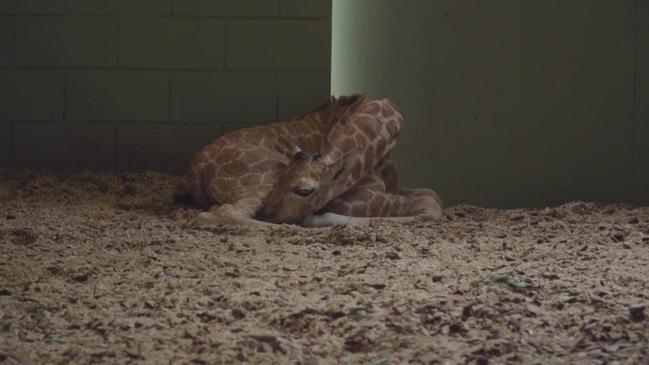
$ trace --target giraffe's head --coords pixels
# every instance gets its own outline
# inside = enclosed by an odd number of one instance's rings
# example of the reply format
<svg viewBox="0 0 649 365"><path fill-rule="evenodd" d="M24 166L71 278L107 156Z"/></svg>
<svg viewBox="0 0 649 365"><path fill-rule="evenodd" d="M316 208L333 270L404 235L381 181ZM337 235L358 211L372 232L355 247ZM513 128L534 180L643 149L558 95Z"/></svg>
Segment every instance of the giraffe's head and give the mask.
<svg viewBox="0 0 649 365"><path fill-rule="evenodd" d="M266 220L277 223L298 223L304 217L320 209L331 199L330 194L332 185L341 166L326 155L315 154L308 151L298 150L291 161L278 179L274 189L266 198L262 214Z"/></svg>
<svg viewBox="0 0 649 365"><path fill-rule="evenodd" d="M293 152L293 157L277 180L274 189L266 198L260 215L266 220L277 223L298 223L305 217L323 208L334 196L334 187L344 169L344 162L340 157L341 151L336 142L336 136L343 134L348 131L345 126L350 117L362 106L366 97L360 93L349 96L343 96L337 99L333 97L325 108L329 111L333 124L324 139L325 144L322 154L309 152L296 147Z"/></svg>

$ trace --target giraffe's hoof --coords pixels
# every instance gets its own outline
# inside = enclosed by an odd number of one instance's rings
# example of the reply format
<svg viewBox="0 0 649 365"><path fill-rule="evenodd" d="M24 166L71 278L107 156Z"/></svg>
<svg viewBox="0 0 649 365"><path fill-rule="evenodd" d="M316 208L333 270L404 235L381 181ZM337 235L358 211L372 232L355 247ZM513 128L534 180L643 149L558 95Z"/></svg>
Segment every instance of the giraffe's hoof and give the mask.
<svg viewBox="0 0 649 365"><path fill-rule="evenodd" d="M207 212L202 212L198 214L197 218L197 222L201 224L214 224L216 219L215 215L213 213Z"/></svg>
<svg viewBox="0 0 649 365"><path fill-rule="evenodd" d="M312 214L303 218L302 222L302 226L307 227L319 227L320 220L319 217L314 214Z"/></svg>
<svg viewBox="0 0 649 365"><path fill-rule="evenodd" d="M320 215L309 215L303 219L302 224L305 227L326 227L340 225L346 225L351 224L351 220L349 217L328 212Z"/></svg>
<svg viewBox="0 0 649 365"><path fill-rule="evenodd" d="M308 216L307 216L303 219L302 224L305 227L314 227L312 228L325 227L330 226L331 224L328 214L329 213L327 213L320 215L312 214Z"/></svg>
<svg viewBox="0 0 649 365"><path fill-rule="evenodd" d="M420 207L420 211L418 215L422 221L440 221L443 217L443 209L440 202L437 196L424 196L419 198L418 203Z"/></svg>

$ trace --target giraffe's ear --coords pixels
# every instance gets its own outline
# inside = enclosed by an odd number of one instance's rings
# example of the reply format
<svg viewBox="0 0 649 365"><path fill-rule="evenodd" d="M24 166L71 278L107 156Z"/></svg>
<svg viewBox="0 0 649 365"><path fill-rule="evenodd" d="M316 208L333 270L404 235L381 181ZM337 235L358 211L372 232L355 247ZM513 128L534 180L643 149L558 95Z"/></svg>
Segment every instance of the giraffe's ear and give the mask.
<svg viewBox="0 0 649 365"><path fill-rule="evenodd" d="M302 150L299 146L295 145L293 145L292 150L293 155L295 155L301 152L302 152Z"/></svg>

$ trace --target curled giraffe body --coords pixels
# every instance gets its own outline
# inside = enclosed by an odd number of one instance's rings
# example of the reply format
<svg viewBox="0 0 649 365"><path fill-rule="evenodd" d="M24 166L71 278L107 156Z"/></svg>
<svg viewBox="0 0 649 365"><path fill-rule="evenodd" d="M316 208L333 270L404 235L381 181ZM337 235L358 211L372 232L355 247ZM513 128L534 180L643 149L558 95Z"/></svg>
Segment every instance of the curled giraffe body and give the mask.
<svg viewBox="0 0 649 365"><path fill-rule="evenodd" d="M234 131L218 137L194 156L189 166L187 188L195 204L204 209L209 208L208 212L201 213L198 218L202 223L225 224L261 225L267 224L262 220L257 219L267 197L275 188L279 178L291 163L298 148L316 151L322 150L326 139L336 122L351 108L363 98L359 96L331 98L328 102L313 111L287 121L258 126Z"/></svg>
<svg viewBox="0 0 649 365"><path fill-rule="evenodd" d="M417 219L434 219L441 216L441 204L435 193L426 189L419 191L400 191L387 180L396 181L396 170L386 157L395 144L404 120L393 104L386 99L366 102L362 95L354 95L349 97L331 98L329 102L314 111L292 120L235 131L218 138L195 156L190 165L189 174L190 191L195 202L211 209L199 215L199 220L205 223L262 225L276 223L302 223L308 226L322 226L338 224L366 224L376 217L394 221L407 221Z"/></svg>

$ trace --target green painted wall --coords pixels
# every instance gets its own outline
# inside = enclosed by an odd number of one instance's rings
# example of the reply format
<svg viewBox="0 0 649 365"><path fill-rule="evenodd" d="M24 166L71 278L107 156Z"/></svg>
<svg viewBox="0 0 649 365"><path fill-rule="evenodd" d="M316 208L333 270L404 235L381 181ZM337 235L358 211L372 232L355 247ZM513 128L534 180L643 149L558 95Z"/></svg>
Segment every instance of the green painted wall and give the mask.
<svg viewBox="0 0 649 365"><path fill-rule="evenodd" d="M397 102L406 118L406 126L394 155L399 165L404 185L433 187L448 204L467 203L504 206L551 205L575 199L603 201L649 201L649 30L649 5L643 0L571 1L505 1L353 0L333 0L332 93L339 95L359 91L367 92L371 97L388 97Z"/></svg>
<svg viewBox="0 0 649 365"><path fill-rule="evenodd" d="M331 24L331 0L0 0L0 166L8 166L73 170L137 170L146 169L182 172L195 152L225 131L293 116L322 103L330 94Z"/></svg>

